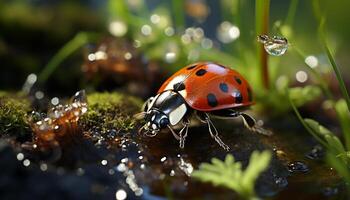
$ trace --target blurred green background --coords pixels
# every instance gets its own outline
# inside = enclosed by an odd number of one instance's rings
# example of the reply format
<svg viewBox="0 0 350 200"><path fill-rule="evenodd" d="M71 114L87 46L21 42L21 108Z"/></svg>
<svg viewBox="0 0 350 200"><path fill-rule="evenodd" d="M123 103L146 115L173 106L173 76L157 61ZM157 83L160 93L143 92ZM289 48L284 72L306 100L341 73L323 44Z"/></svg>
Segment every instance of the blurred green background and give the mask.
<svg viewBox="0 0 350 200"><path fill-rule="evenodd" d="M227 56L238 59L241 63L230 63L219 56L201 56L197 59L213 58L233 66L238 65L247 68L255 64L249 60L254 60L253 54L256 43L255 20L255 1L224 0L216 1L195 0L181 1L171 1L141 0L115 1L51 1L29 0L1 0L0 5L0 89L20 90L28 74L40 72L60 48L73 38L80 31L88 32L101 33L101 35L109 35L108 28L110 22L116 19L124 20L128 30L124 37L136 40L143 23L155 26L150 20L150 16L155 13L161 13L160 17L169 17L168 25L175 28L176 34L166 39L168 43L175 40L181 52L181 41L176 41L175 35L181 36L187 27L201 27L204 31L204 36L212 41L213 45L212 49L222 52ZM292 32L290 47L296 46L307 55L316 55L321 64L326 64L327 60L317 34L318 23L314 16L319 14L312 7L313 1L298 1L295 13L291 20L292 24L288 24L288 30ZM349 73L347 69L349 62L348 58L350 26L350 17L347 10L350 5L349 1L342 0L336 1L328 1L322 0L320 4L322 11L327 14L327 30L330 36L329 40L339 65L344 67L343 73L347 78ZM49 80L55 84L57 89L63 90L77 87L82 60L82 51L76 51L74 56L70 56L61 63ZM274 62L274 59L280 59L278 74L288 74L293 81L294 75L303 65L303 61L291 51L281 58L271 58L270 62ZM287 17L291 1L271 0L270 5L270 32L273 35L278 33L272 28L277 21L284 22ZM224 44L217 37L217 29L223 21L227 21L238 27L240 31L239 37L231 42ZM161 60L164 55L155 55L157 45L164 48L164 40L160 38L156 41L149 41L149 46L145 50L147 56ZM193 62L181 54L174 63L164 63L163 67L167 70L172 71ZM183 27L178 27L177 18L183 18ZM118 3L125 7L118 8ZM189 53L189 51L185 51L178 54ZM182 4L179 8L176 4Z"/></svg>

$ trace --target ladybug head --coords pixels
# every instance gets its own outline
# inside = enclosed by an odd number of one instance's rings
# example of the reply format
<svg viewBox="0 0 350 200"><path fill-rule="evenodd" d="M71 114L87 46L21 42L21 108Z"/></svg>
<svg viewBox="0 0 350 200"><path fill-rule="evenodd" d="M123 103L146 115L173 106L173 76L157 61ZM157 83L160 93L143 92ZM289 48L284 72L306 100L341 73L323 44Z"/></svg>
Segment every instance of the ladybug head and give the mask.
<svg viewBox="0 0 350 200"><path fill-rule="evenodd" d="M156 135L160 130L168 126L170 122L167 115L160 111L155 109L151 109L146 113L145 118L146 122L147 122L144 128L147 131L152 133L152 135Z"/></svg>

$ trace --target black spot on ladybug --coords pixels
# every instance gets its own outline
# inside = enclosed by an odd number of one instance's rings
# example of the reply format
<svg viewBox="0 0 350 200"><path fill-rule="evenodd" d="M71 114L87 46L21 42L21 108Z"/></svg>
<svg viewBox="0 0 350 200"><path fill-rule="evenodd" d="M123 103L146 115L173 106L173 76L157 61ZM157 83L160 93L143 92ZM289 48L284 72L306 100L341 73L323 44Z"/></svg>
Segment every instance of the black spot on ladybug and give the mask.
<svg viewBox="0 0 350 200"><path fill-rule="evenodd" d="M252 101L253 98L251 89L248 87L247 90L248 96L248 100L251 101Z"/></svg>
<svg viewBox="0 0 350 200"><path fill-rule="evenodd" d="M192 66L185 68L188 70L190 70L196 67L198 65L192 65Z"/></svg>
<svg viewBox="0 0 350 200"><path fill-rule="evenodd" d="M220 83L219 87L221 91L227 93L228 91L228 87L226 83Z"/></svg>
<svg viewBox="0 0 350 200"><path fill-rule="evenodd" d="M207 99L209 106L214 107L218 105L218 102L215 95L211 93L210 92L207 96Z"/></svg>
<svg viewBox="0 0 350 200"><path fill-rule="evenodd" d="M204 69L198 69L200 70L196 71L196 75L199 76L203 76L207 71Z"/></svg>
<svg viewBox="0 0 350 200"><path fill-rule="evenodd" d="M182 82L180 82L173 85L174 92L175 91L180 91L185 89L185 84Z"/></svg>
<svg viewBox="0 0 350 200"><path fill-rule="evenodd" d="M235 81L240 85L242 82L240 78L236 76L234 76Z"/></svg>
<svg viewBox="0 0 350 200"><path fill-rule="evenodd" d="M233 94L233 96L235 99L235 103L242 103L243 99L242 95L238 90L234 90L232 96Z"/></svg>

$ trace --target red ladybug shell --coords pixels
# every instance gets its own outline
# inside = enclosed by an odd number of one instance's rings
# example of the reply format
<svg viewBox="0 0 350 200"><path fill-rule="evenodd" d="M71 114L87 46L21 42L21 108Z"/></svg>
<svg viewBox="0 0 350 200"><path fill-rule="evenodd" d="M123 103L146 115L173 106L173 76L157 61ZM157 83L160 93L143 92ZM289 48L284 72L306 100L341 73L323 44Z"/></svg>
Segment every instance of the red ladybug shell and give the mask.
<svg viewBox="0 0 350 200"><path fill-rule="evenodd" d="M196 110L203 111L210 111L247 106L253 104L252 97L252 91L247 81L236 71L218 64L212 63L204 62L190 65L180 70L165 81L158 91L158 93L168 90L174 90L182 95L189 106Z"/></svg>

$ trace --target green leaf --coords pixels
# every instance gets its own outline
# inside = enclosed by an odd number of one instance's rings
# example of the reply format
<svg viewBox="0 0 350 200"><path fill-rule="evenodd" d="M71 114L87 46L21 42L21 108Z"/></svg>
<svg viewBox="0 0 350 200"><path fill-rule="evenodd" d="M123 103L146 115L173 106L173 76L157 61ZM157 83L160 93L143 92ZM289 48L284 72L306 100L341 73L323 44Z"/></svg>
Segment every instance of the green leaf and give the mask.
<svg viewBox="0 0 350 200"><path fill-rule="evenodd" d="M345 149L343 145L337 137L329 130L323 126L318 123L317 121L310 119L304 119L305 123L317 134L326 140L326 141L328 145L327 147L331 150L336 151L336 153L340 154L345 152Z"/></svg>
<svg viewBox="0 0 350 200"><path fill-rule="evenodd" d="M271 158L271 153L268 151L259 152L255 150L251 155L248 167L243 171L242 169L242 165L240 162L236 162L233 156L229 154L226 157L224 162L214 157L211 164L207 163L203 163L199 166L199 170L195 170L192 175L195 178L203 182L209 182L217 186L223 186L233 190L237 192L242 198L247 199L254 199L256 198L254 190L255 183L260 174L267 168Z"/></svg>
<svg viewBox="0 0 350 200"><path fill-rule="evenodd" d="M290 97L297 107L304 105L304 104L312 101L319 97L321 94L321 90L318 86L308 85L309 86L301 87L297 87L291 88L289 89L289 93Z"/></svg>
<svg viewBox="0 0 350 200"><path fill-rule="evenodd" d="M339 158L339 156L337 156L331 152L327 152L326 157L327 160L330 165L337 171L340 176L344 177L347 182L350 183L350 171L348 166L344 163L343 159Z"/></svg>
<svg viewBox="0 0 350 200"><path fill-rule="evenodd" d="M335 103L335 109L337 113L339 121L341 125L343 134L344 136L345 142L347 149L350 149L350 115L347 109L347 105L345 100L343 99L341 99Z"/></svg>

